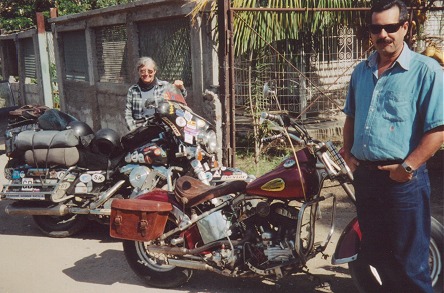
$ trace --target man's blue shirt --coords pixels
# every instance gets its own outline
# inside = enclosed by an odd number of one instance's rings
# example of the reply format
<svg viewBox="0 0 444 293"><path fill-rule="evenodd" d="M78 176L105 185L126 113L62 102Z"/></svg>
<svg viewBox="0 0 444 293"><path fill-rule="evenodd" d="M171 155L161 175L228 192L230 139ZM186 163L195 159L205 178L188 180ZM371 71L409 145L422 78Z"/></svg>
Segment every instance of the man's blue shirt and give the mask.
<svg viewBox="0 0 444 293"><path fill-rule="evenodd" d="M346 115L354 118L354 142L351 152L359 160L379 161L384 160L404 160L417 146L424 133L434 128L444 124L444 115L443 70L435 60L411 51L405 43L403 50L395 63L378 78L377 56L376 52L369 56L368 60L360 62L352 74L344 111Z"/></svg>

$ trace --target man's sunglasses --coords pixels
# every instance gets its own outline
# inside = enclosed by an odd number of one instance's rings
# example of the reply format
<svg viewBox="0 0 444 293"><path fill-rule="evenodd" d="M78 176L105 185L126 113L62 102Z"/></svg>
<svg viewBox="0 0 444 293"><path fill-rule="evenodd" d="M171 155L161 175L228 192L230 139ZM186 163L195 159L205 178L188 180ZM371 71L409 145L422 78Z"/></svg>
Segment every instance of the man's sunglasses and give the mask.
<svg viewBox="0 0 444 293"><path fill-rule="evenodd" d="M398 22L400 23L382 25L372 24L371 24L368 26L371 33L374 34L379 34L382 30L383 29L388 33L394 33L398 31L400 27L405 23L403 22Z"/></svg>

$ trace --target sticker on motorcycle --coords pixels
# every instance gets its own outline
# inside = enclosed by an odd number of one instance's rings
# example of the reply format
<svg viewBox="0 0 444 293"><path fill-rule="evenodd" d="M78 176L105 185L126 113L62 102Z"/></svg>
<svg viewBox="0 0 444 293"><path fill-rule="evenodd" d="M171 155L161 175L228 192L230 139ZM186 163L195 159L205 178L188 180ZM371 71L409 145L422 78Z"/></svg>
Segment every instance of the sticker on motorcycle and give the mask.
<svg viewBox="0 0 444 293"><path fill-rule="evenodd" d="M268 191L282 191L285 187L285 182L284 180L280 178L276 178L276 179L271 180L261 186L261 190Z"/></svg>
<svg viewBox="0 0 444 293"><path fill-rule="evenodd" d="M87 187L85 183L81 182L80 182L76 184L75 188L75 192L76 194L83 193L87 193Z"/></svg>
<svg viewBox="0 0 444 293"><path fill-rule="evenodd" d="M176 123L179 127L183 127L186 126L187 122L186 122L185 118L181 117L177 117L175 121Z"/></svg>
<svg viewBox="0 0 444 293"><path fill-rule="evenodd" d="M180 132L174 124L174 123L169 120L168 118L164 117L162 117L162 119L172 130L176 136L181 136L181 133Z"/></svg>
<svg viewBox="0 0 444 293"><path fill-rule="evenodd" d="M91 181L91 175L89 174L82 174L79 178L80 181L84 183L87 183Z"/></svg>
<svg viewBox="0 0 444 293"><path fill-rule="evenodd" d="M22 182L23 188L22 186L22 191L33 191L33 185L34 181L33 178L22 178Z"/></svg>
<svg viewBox="0 0 444 293"><path fill-rule="evenodd" d="M185 112L184 116L187 121L190 121L193 117L193 116L190 112L186 111Z"/></svg>
<svg viewBox="0 0 444 293"><path fill-rule="evenodd" d="M92 177L92 181L96 183L103 183L105 180L105 176L102 174L93 174Z"/></svg>

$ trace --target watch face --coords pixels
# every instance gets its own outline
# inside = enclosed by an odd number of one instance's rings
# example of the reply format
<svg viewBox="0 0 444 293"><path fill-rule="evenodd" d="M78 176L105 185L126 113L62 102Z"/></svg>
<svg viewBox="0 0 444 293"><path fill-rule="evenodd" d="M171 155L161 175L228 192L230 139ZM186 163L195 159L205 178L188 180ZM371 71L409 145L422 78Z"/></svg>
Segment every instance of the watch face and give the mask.
<svg viewBox="0 0 444 293"><path fill-rule="evenodd" d="M403 164L402 162L402 167L404 168L407 173L412 173L413 171L412 167L408 165L404 162Z"/></svg>

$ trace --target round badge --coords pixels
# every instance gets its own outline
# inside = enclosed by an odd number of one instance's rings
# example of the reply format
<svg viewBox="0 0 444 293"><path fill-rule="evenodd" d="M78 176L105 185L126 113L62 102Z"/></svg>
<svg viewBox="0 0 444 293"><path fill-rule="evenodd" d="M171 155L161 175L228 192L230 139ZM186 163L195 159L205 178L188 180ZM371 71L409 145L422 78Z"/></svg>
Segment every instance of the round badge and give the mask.
<svg viewBox="0 0 444 293"><path fill-rule="evenodd" d="M184 117L177 117L175 121L178 126L181 127L187 126L186 125L187 123Z"/></svg>
<svg viewBox="0 0 444 293"><path fill-rule="evenodd" d="M89 174L82 174L79 178L80 181L84 183L87 183L91 181L91 175Z"/></svg>
<svg viewBox="0 0 444 293"><path fill-rule="evenodd" d="M101 183L105 181L105 176L102 174L93 174L92 177L92 181L96 183Z"/></svg>
<svg viewBox="0 0 444 293"><path fill-rule="evenodd" d="M84 183L80 182L76 185L75 190L76 195L78 193L87 193L87 187Z"/></svg>
<svg viewBox="0 0 444 293"><path fill-rule="evenodd" d="M283 166L286 168L288 168L292 167L296 164L295 160L291 159L287 159L289 160L285 161Z"/></svg>
<svg viewBox="0 0 444 293"><path fill-rule="evenodd" d="M68 182L62 182L59 186L58 188L61 190L65 190L69 188L70 187L70 183Z"/></svg>

